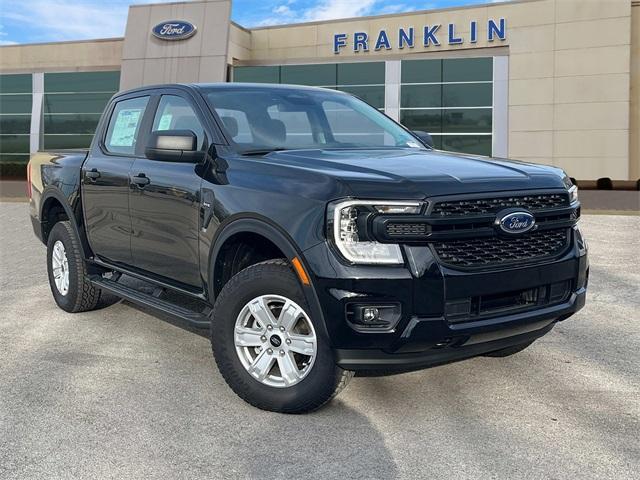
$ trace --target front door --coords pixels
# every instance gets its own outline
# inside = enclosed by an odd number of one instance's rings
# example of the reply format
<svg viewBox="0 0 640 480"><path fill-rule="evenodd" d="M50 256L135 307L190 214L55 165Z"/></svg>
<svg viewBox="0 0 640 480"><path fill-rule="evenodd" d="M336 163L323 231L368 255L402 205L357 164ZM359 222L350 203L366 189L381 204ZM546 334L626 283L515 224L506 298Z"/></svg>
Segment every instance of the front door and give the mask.
<svg viewBox="0 0 640 480"><path fill-rule="evenodd" d="M130 264L132 259L130 239L131 233L131 220L129 212L129 191L130 185L129 174L137 155L141 155L142 149L138 141L145 113L150 97L148 95L126 98L116 102L108 116L107 124L98 128L99 133L104 127L107 131L103 138L96 139L87 160L82 167L82 196L88 239L94 253L104 260L114 263Z"/></svg>
<svg viewBox="0 0 640 480"><path fill-rule="evenodd" d="M138 157L133 165L130 174L131 191L130 198L130 210L132 226L131 247L134 267L194 287L202 287L202 280L200 275L198 241L200 214L200 190L202 179L197 173L199 166L191 163L159 161ZM191 130L198 137L198 144L203 150L207 148L207 138L198 111L189 98L176 93L171 95L161 95L153 122L152 131L169 130Z"/></svg>

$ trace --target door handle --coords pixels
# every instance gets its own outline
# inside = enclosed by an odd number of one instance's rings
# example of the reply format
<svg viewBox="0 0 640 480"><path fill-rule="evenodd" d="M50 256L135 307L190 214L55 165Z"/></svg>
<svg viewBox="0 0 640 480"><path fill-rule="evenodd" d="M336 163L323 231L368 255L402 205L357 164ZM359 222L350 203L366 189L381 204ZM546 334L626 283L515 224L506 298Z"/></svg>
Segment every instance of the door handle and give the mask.
<svg viewBox="0 0 640 480"><path fill-rule="evenodd" d="M86 172L86 177L93 181L97 180L100 176L100 172L95 168L94 168L89 171Z"/></svg>
<svg viewBox="0 0 640 480"><path fill-rule="evenodd" d="M143 173L139 173L138 175L132 177L132 182L138 186L140 187L144 187L144 186L149 184L150 183L150 179Z"/></svg>

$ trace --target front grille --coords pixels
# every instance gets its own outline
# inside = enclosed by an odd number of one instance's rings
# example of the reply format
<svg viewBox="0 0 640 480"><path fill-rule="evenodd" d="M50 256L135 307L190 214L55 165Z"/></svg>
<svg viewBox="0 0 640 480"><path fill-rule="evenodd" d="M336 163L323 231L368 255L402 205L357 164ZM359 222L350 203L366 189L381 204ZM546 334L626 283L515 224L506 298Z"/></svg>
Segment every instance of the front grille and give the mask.
<svg viewBox="0 0 640 480"><path fill-rule="evenodd" d="M499 197L443 201L435 204L431 212L431 216L436 217L453 217L475 215L486 215L496 213L506 208L522 208L532 211L536 211L556 208L567 207L569 203L568 195L561 193L554 193L550 194L518 195Z"/></svg>
<svg viewBox="0 0 640 480"><path fill-rule="evenodd" d="M390 222L386 224L386 233L391 237L395 237L400 236L404 237L421 236L425 235L427 232L427 225L424 223L394 222Z"/></svg>
<svg viewBox="0 0 640 480"><path fill-rule="evenodd" d="M515 262L530 261L535 261L559 255L565 251L569 242L569 231L565 228L560 229L539 231L519 236L509 237L489 237L436 242L432 244L437 255L442 263L450 266L467 268L482 267L492 267Z"/></svg>

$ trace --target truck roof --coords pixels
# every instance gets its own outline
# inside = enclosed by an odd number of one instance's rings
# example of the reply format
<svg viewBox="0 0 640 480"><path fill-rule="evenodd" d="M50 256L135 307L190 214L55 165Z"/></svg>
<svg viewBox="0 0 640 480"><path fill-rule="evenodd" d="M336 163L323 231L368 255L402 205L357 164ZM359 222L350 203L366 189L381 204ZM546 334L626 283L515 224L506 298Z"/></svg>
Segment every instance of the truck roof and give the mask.
<svg viewBox="0 0 640 480"><path fill-rule="evenodd" d="M313 91L324 90L320 87L285 84L251 83L234 82L234 83L221 82L215 83L176 83L151 85L122 91L118 92L116 96L119 96L131 93L166 88L175 88L187 90L201 90L205 89L210 90L236 90L250 88L263 89L284 90ZM336 90L331 90L337 92Z"/></svg>

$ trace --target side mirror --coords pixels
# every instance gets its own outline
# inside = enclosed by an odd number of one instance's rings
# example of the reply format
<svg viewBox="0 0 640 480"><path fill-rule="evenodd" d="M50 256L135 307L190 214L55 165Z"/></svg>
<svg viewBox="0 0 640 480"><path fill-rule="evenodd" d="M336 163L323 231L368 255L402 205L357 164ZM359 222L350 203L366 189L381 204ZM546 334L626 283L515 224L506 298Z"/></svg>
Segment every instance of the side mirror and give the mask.
<svg viewBox="0 0 640 480"><path fill-rule="evenodd" d="M412 131L413 134L418 137L419 140L424 144L430 148L433 148L433 140L430 134L426 132L422 131Z"/></svg>
<svg viewBox="0 0 640 480"><path fill-rule="evenodd" d="M151 132L145 151L145 156L151 160L171 162L200 163L204 158L205 152L198 151L197 140L197 136L190 130L163 130Z"/></svg>

